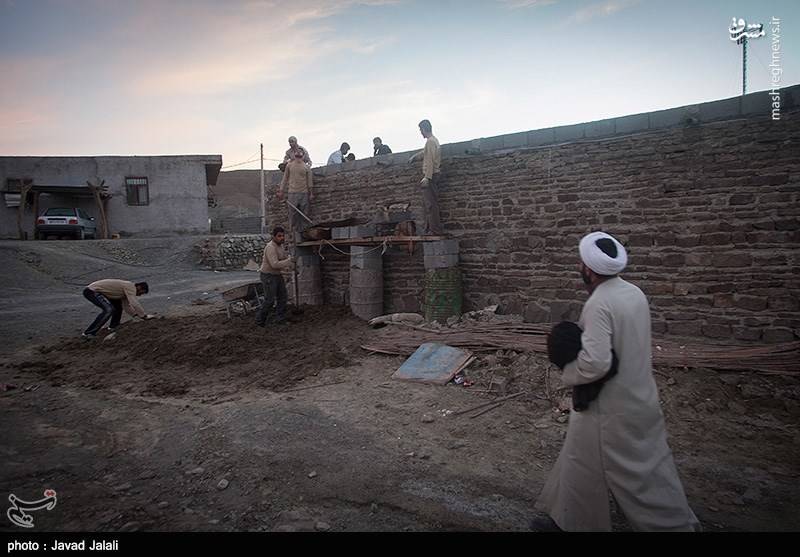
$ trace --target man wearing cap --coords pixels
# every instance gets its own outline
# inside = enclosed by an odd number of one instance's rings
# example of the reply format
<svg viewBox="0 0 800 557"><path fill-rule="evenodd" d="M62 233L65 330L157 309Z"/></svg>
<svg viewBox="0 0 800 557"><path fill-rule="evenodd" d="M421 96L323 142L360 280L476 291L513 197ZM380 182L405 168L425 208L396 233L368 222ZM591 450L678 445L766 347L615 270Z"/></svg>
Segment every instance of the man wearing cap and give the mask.
<svg viewBox="0 0 800 557"><path fill-rule="evenodd" d="M558 528L569 531L611 531L609 490L633 528L644 531L692 531L700 529L699 522L689 506L668 445L665 424L651 367L651 327L648 301L641 289L617 276L627 265L627 254L624 247L613 237L603 232L592 232L580 241L580 274L590 294L579 319L582 347L576 359L563 367L562 381L570 387L592 383L605 376L612 366L612 348L619 361L617 374L607 380L596 399L582 412L571 411L565 443L537 502L537 508L548 513ZM545 526L544 520L534 520L531 527L538 530Z"/></svg>

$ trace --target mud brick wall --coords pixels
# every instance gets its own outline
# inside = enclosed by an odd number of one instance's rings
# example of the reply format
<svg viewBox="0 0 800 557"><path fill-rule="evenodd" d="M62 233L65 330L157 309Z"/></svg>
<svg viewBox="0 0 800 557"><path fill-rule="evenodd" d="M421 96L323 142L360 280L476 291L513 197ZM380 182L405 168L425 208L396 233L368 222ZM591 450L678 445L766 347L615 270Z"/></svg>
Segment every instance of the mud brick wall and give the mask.
<svg viewBox="0 0 800 557"><path fill-rule="evenodd" d="M270 236L254 235L227 235L209 237L194 246L200 266L213 270L241 270L251 259L257 263L261 263L264 248L269 240Z"/></svg>
<svg viewBox="0 0 800 557"><path fill-rule="evenodd" d="M616 236L629 250L629 265L622 276L640 286L650 299L654 332L674 335L745 341L777 342L795 339L800 333L800 138L798 86L785 95L782 119L772 120L757 95L605 121L478 140L464 144L443 145L441 212L446 231L460 240L466 311L499 302L505 312L522 313L532 323L576 318L586 297L577 270L579 237L593 230L604 230ZM408 153L315 169L316 198L312 217L319 222L357 216L372 217L379 202L411 201L411 210L421 216L421 197L417 186L422 166L407 163ZM418 310L423 276L421 246L412 257L394 250L385 257L386 311ZM348 265L346 257L338 255L323 262L326 300L338 303L346 297ZM286 224L286 209L271 196L267 208L269 225ZM267 193L272 194L281 173L270 174Z"/></svg>

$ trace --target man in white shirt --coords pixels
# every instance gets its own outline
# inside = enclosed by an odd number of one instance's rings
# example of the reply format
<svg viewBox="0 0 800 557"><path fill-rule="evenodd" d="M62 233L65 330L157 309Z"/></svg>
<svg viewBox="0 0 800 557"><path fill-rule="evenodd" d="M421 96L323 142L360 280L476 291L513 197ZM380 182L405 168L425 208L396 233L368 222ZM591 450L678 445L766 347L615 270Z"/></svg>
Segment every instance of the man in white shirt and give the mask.
<svg viewBox="0 0 800 557"><path fill-rule="evenodd" d="M338 164L342 164L345 156L351 148L347 142L343 142L340 147L340 149L332 153L329 157L327 161L327 165Z"/></svg>

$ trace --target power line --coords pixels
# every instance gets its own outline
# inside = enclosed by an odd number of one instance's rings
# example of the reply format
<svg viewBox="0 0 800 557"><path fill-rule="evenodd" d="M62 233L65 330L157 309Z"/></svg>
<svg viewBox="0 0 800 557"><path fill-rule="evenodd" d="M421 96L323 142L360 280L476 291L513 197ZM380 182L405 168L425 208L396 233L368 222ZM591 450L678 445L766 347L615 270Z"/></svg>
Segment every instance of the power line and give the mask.
<svg viewBox="0 0 800 557"><path fill-rule="evenodd" d="M245 165L243 164L248 164L257 160L259 160L259 152L256 152L247 159L246 161L229 165L224 165L226 166L221 167L221 169L230 168Z"/></svg>
<svg viewBox="0 0 800 557"><path fill-rule="evenodd" d="M235 167L242 166L246 164L250 164L255 162L259 160L260 159L256 158L254 159L253 159L242 162L221 167L221 169L233 168Z"/></svg>

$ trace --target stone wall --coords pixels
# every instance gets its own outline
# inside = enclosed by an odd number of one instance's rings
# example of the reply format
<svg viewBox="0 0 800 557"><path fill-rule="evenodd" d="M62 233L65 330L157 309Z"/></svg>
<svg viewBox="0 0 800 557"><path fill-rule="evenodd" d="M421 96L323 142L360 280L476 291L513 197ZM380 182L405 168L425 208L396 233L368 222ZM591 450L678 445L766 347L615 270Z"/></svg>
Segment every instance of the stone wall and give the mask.
<svg viewBox="0 0 800 557"><path fill-rule="evenodd" d="M443 146L441 212L446 231L460 240L460 262L464 275L465 310L500 302L504 311L523 313L530 322L575 319L586 296L577 272L579 237L593 230L604 230L616 236L629 250L629 265L623 277L639 285L650 298L655 332L677 335L769 342L793 340L800 332L800 130L798 126L800 87L785 88L782 119L771 120L765 93L646 114ZM407 164L407 153L316 169L313 219L323 221L359 216L373 217L377 204L409 200L414 213L421 216L420 163ZM385 311L417 311L423 288L422 248L418 246L412 256L395 247L385 255ZM326 301L340 303L346 299L349 266L347 257L325 248L322 269ZM281 173L268 174L268 225L286 224L286 208L271 195Z"/></svg>
<svg viewBox="0 0 800 557"><path fill-rule="evenodd" d="M254 235L226 235L222 236L213 236L206 238L194 246L200 266L208 269L221 271L234 270L241 270L251 260L260 265L264 248L270 239L270 236Z"/></svg>

